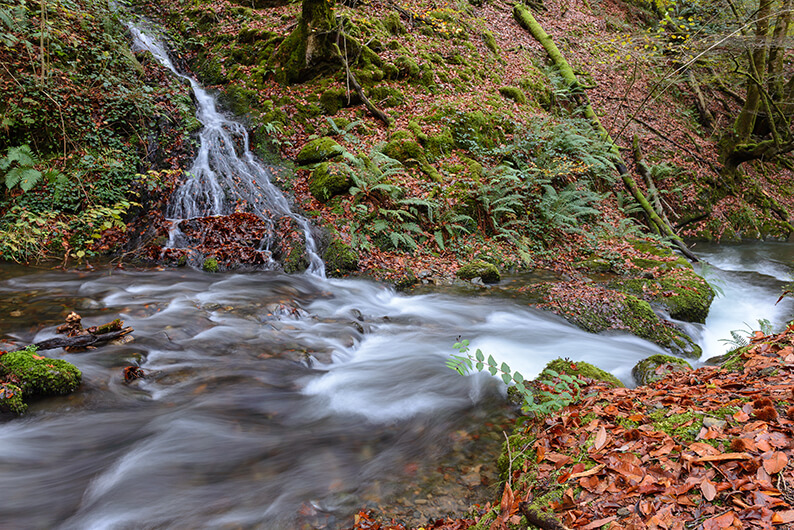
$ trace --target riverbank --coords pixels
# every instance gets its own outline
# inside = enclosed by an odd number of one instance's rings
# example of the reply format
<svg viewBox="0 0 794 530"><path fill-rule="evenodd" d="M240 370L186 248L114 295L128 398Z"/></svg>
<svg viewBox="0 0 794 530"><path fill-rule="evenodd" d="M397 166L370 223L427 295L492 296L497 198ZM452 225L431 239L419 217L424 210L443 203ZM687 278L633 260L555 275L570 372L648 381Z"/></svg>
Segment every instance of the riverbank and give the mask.
<svg viewBox="0 0 794 530"><path fill-rule="evenodd" d="M421 527L426 529L497 528L533 528L526 518L541 514L549 523L538 528L675 529L697 524L708 530L731 528L787 528L794 520L794 325L775 335L753 334L749 345L732 352L722 365L669 374L655 383L633 389L613 388L607 383L591 381L581 389L581 399L558 413L518 423L504 447L500 462L504 487L501 495L483 509L474 508L468 515L433 521ZM372 514L360 513L353 529L403 530L405 525L379 522Z"/></svg>

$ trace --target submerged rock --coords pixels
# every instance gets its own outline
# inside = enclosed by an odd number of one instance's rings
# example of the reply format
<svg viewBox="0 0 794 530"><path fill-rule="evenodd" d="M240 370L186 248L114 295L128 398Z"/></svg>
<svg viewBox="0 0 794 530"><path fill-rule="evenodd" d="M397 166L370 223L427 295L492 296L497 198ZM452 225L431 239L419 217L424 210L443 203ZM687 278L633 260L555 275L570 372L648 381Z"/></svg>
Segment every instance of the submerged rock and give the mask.
<svg viewBox="0 0 794 530"><path fill-rule="evenodd" d="M646 385L660 380L670 373L693 370L691 366L687 361L670 355L657 354L644 359L636 364L632 370L632 375L639 385Z"/></svg>

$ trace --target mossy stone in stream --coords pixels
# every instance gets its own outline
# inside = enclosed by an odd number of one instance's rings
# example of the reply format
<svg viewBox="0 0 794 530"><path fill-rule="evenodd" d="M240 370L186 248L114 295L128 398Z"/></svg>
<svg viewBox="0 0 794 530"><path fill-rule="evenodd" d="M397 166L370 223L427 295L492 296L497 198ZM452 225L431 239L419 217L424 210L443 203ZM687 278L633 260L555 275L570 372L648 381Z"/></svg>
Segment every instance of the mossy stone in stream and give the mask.
<svg viewBox="0 0 794 530"><path fill-rule="evenodd" d="M36 354L36 348L31 346L23 350L7 353L0 357L0 375L14 378L24 395L36 395L40 396L68 394L74 391L80 386L82 375L80 370L70 363L64 360L47 358Z"/></svg>
<svg viewBox="0 0 794 530"><path fill-rule="evenodd" d="M216 258L211 257L204 260L202 265L202 269L206 272L214 273L219 272L219 264Z"/></svg>
<svg viewBox="0 0 794 530"><path fill-rule="evenodd" d="M332 277L340 277L348 273L358 269L358 255L350 246L338 239L334 239L323 254L323 260L325 263L327 274Z"/></svg>
<svg viewBox="0 0 794 530"><path fill-rule="evenodd" d="M581 361L574 362L569 359L558 358L548 363L539 377L542 378L547 370L552 370L558 373L563 373L572 376L582 377L609 383L613 387L624 387L625 385L614 375L589 363Z"/></svg>
<svg viewBox="0 0 794 530"><path fill-rule="evenodd" d="M672 318L685 321L703 323L708 315L710 306L715 296L714 291L708 283L691 269L677 269L669 272L660 277L651 279L641 278L622 280L613 283L619 290L642 296L667 308Z"/></svg>
<svg viewBox="0 0 794 530"><path fill-rule="evenodd" d="M284 271L289 274L299 273L305 271L309 266L309 261L305 245L303 242L293 245L282 264Z"/></svg>
<svg viewBox="0 0 794 530"><path fill-rule="evenodd" d="M691 366L687 361L673 356L661 354L655 354L637 363L632 370L632 375L639 385L646 385L660 380L670 373L693 370Z"/></svg>
<svg viewBox="0 0 794 530"><path fill-rule="evenodd" d="M333 163L323 162L313 170L309 180L309 190L314 197L323 204L336 195L347 193L350 188L352 180L352 169L344 163Z"/></svg>
<svg viewBox="0 0 794 530"><path fill-rule="evenodd" d="M326 161L341 155L344 153L344 149L334 140L328 137L322 137L311 141L305 144L296 157L296 164L302 166Z"/></svg>
<svg viewBox="0 0 794 530"><path fill-rule="evenodd" d="M23 414L27 409L27 405L23 400L23 393L20 387L12 383L0 383L0 412L10 412L16 414Z"/></svg>
<svg viewBox="0 0 794 530"><path fill-rule="evenodd" d="M474 260L461 267L456 273L459 278L466 280L470 280L479 277L485 283L498 283L501 279L500 273L497 267L493 264L480 260Z"/></svg>

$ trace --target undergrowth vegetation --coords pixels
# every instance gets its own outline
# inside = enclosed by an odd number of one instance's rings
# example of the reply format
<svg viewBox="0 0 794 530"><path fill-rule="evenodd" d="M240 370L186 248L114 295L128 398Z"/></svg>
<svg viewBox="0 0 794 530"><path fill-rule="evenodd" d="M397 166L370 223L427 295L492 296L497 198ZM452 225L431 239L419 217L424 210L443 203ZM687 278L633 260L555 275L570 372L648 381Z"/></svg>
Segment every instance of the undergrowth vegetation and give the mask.
<svg viewBox="0 0 794 530"><path fill-rule="evenodd" d="M54 257L79 258L99 252L93 245L107 229L125 230L125 217L135 204L138 174L153 167L173 165L186 139L180 123L191 111L184 98L185 87L141 63L130 51L127 31L116 13L109 11L106 3L95 0L69 0L62 2L22 2L0 5L0 84L2 92L0 107L0 258L21 261ZM170 136L173 152L165 153L158 146Z"/></svg>

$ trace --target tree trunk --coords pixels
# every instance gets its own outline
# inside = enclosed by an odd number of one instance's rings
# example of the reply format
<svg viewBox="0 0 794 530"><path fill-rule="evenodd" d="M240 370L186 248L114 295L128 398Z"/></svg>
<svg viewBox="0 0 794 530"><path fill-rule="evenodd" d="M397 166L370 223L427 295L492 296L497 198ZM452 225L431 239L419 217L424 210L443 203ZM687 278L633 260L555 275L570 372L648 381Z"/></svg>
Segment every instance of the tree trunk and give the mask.
<svg viewBox="0 0 794 530"><path fill-rule="evenodd" d="M748 63L747 96L743 107L734 125L734 129L738 143L747 142L755 129L756 120L761 109L763 88L760 84L762 79L761 74L766 72L769 25L769 18L773 0L760 0L759 8L756 14L756 29L754 37L750 39L749 47L747 51Z"/></svg>
<svg viewBox="0 0 794 530"><path fill-rule="evenodd" d="M277 61L281 68L275 76L280 82L289 84L302 82L329 71L337 69L341 66L334 51L334 47L336 32L336 22L333 9L334 4L333 0L302 0L302 15L297 27L293 31L282 43L276 51Z"/></svg>

